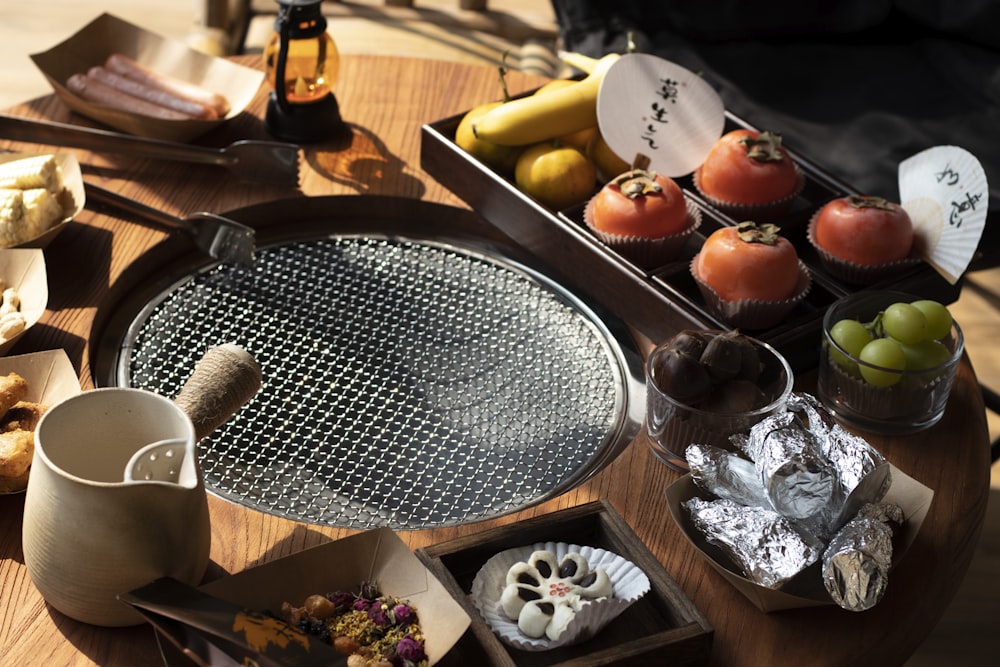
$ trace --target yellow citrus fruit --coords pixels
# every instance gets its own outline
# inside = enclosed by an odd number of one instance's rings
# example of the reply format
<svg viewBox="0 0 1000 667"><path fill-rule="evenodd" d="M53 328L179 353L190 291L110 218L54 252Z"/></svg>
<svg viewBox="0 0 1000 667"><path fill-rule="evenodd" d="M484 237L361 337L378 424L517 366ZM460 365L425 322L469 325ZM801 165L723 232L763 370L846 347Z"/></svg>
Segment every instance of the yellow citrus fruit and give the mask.
<svg viewBox="0 0 1000 667"><path fill-rule="evenodd" d="M609 180L631 169L631 164L617 155L608 145L599 131L591 139L586 149L586 154L595 164L603 180Z"/></svg>
<svg viewBox="0 0 1000 667"><path fill-rule="evenodd" d="M592 193L595 187L597 175L595 166L579 149L557 142L548 141L533 145L525 149L517 161L515 172L515 182L520 189L552 209L559 210L584 202Z"/></svg>
<svg viewBox="0 0 1000 667"><path fill-rule="evenodd" d="M473 126L476 121L491 110L501 105L503 102L491 102L474 107L464 115L456 129L455 143L461 148L503 174L509 175L513 172L515 165L523 147L509 146L502 146L494 143L481 140L474 133Z"/></svg>
<svg viewBox="0 0 1000 667"><path fill-rule="evenodd" d="M595 125L594 127L586 128L570 134L562 136L558 139L561 143L575 147L586 154L587 148L595 136L599 134L598 129Z"/></svg>

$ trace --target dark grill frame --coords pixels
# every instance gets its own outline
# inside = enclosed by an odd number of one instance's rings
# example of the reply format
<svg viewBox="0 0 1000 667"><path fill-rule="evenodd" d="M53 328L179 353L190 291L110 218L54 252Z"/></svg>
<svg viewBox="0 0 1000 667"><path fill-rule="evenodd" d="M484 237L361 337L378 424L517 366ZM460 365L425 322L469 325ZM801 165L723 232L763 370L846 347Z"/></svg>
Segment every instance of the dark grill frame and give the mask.
<svg viewBox="0 0 1000 667"><path fill-rule="evenodd" d="M644 394L640 359L620 322L610 322L552 279L498 251L496 245L373 233L344 233L287 239L259 248L253 269L213 265L191 272L163 288L132 316L113 362L113 384L141 387L174 396L206 348L225 342L239 343L256 356L264 372L264 388L231 420L202 442L200 457L209 491L242 506L308 523L351 528L419 529L478 521L517 511L576 487L610 462L639 430Z"/></svg>

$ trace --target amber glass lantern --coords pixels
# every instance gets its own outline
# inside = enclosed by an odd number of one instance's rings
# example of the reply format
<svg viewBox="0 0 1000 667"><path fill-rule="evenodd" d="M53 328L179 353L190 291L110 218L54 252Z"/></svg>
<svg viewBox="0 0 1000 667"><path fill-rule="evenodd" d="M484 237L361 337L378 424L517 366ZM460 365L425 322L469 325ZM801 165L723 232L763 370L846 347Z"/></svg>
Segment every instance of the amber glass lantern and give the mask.
<svg viewBox="0 0 1000 667"><path fill-rule="evenodd" d="M340 115L338 103L332 90L339 73L339 54L333 40L327 32L327 22L321 11L321 0L278 0L279 10L275 25L275 31L265 47L264 56L268 82L272 88L265 117L265 124L270 133L280 139L298 142L319 141L336 137L345 127Z"/></svg>

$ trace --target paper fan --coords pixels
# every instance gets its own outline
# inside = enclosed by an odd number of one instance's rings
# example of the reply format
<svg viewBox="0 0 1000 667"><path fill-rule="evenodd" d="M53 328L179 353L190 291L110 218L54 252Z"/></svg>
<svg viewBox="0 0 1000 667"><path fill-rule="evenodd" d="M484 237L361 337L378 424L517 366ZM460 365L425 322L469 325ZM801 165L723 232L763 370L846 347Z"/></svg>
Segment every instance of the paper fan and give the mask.
<svg viewBox="0 0 1000 667"><path fill-rule="evenodd" d="M625 54L606 72L599 91L597 103L598 122L601 134L610 148L627 163L634 164L637 154L649 158L649 169L673 178L691 173L700 165L711 148L721 136L725 120L724 103L716 91L697 74L669 61L646 54Z"/></svg>
<svg viewBox="0 0 1000 667"><path fill-rule="evenodd" d="M908 213L913 223L916 243L922 257L951 283L955 284L969 265L983 232L987 216L989 193L985 172L977 159L970 152L955 146L937 146L921 152L905 160L899 165L899 186L901 205Z"/></svg>

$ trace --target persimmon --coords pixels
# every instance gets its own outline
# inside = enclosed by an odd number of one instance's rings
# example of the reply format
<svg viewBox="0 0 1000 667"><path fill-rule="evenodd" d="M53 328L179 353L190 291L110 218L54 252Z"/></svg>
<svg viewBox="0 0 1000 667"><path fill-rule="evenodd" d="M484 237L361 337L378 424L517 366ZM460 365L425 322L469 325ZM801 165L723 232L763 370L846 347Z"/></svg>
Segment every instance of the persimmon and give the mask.
<svg viewBox="0 0 1000 667"><path fill-rule="evenodd" d="M681 232L688 227L687 205L682 191L675 181L665 175L639 169L624 172L603 186L593 199L592 221L596 229L618 235L657 238Z"/></svg>
<svg viewBox="0 0 1000 667"><path fill-rule="evenodd" d="M719 228L706 239L692 266L695 276L712 288L721 299L728 301L751 299L766 301L778 301L794 297L799 278L799 266L797 253L793 245L778 233L781 229L771 224L758 225L753 222L743 222L736 226Z"/></svg>
<svg viewBox="0 0 1000 667"><path fill-rule="evenodd" d="M766 204L783 199L795 193L799 177L793 161L781 143L781 137L775 133L738 129L726 133L713 145L702 164L696 171L696 181L698 189L707 196L728 203L746 205Z"/></svg>
<svg viewBox="0 0 1000 667"><path fill-rule="evenodd" d="M880 197L856 195L849 195L832 200L823 206L815 216L813 231L813 237L817 246L837 258L860 265L878 265L906 258L910 254L914 236L912 221L907 213L900 205Z"/></svg>

